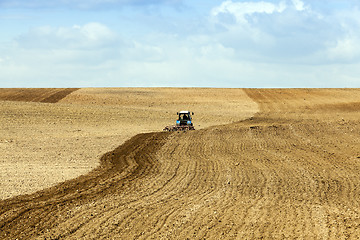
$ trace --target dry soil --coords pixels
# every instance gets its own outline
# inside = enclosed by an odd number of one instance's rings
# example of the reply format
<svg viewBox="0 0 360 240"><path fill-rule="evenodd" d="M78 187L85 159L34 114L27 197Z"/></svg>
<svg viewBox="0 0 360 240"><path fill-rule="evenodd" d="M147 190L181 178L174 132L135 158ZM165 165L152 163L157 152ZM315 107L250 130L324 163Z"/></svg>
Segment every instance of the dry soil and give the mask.
<svg viewBox="0 0 360 240"><path fill-rule="evenodd" d="M202 89L155 89L143 88L110 89L89 88L87 89L0 89L0 199L5 199L18 195L31 193L86 173L98 166L102 155L114 149L136 134L140 133L161 131L167 125L175 124L176 112L182 110L190 110L195 112L194 119L196 130L213 125L229 123L248 117L258 110L257 106L242 90ZM50 98L54 104L46 103Z"/></svg>
<svg viewBox="0 0 360 240"><path fill-rule="evenodd" d="M150 132L151 128L145 129L148 133L138 134L102 156L98 167L89 173L35 193L6 199L0 202L0 239L181 239L360 239L360 89L246 89L187 89L197 104L184 97L186 108L198 108L196 112L201 126L195 131L176 133ZM55 104L49 105L42 103L39 107L81 109L104 109L102 114L108 113L112 109L136 109L147 116L152 115L167 119L173 109L166 113L161 109L168 105L172 107L181 103L180 97L185 90L175 89L131 89L117 102L118 91L126 91L114 89L114 99L106 102L111 93L102 94L107 89L82 89L72 93ZM121 104L128 94L149 105L144 96L150 92L154 100L152 105L140 107L130 100L126 106ZM95 130L87 130L98 121L85 118L76 125L85 129L90 140ZM14 102L0 102L10 111L19 110ZM115 122L107 119L109 130ZM99 130L103 135L108 129L104 127ZM129 121L135 129L137 120ZM88 96L84 101L76 100L82 96ZM133 91L142 91L137 96ZM22 126L30 120L18 125Z"/></svg>

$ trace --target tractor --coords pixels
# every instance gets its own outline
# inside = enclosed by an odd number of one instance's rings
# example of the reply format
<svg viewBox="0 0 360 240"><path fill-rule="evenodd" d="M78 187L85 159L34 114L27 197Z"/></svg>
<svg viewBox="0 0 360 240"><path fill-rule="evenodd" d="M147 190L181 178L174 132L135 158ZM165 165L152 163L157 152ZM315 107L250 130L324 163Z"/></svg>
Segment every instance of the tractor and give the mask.
<svg viewBox="0 0 360 240"><path fill-rule="evenodd" d="M162 130L167 131L180 131L195 130L194 125L193 127L192 117L190 116L194 115L194 113L189 111L181 111L177 113L178 117L177 122L176 120L176 125L171 126L167 126Z"/></svg>

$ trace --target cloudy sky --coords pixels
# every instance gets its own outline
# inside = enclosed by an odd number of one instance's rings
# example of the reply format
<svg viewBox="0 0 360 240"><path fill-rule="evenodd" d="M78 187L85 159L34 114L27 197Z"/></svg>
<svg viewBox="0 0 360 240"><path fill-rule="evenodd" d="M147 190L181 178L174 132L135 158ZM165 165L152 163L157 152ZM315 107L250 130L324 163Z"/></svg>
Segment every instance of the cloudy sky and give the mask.
<svg viewBox="0 0 360 240"><path fill-rule="evenodd" d="M360 0L269 0L257 1L221 0L10 0L0 0L0 87L116 87L139 86L205 87L360 87Z"/></svg>

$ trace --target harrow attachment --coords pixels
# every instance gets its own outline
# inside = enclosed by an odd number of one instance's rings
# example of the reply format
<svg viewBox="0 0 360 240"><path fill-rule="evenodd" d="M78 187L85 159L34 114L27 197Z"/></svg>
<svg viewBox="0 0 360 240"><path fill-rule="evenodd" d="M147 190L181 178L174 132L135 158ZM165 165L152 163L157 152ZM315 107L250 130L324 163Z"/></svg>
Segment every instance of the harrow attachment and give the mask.
<svg viewBox="0 0 360 240"><path fill-rule="evenodd" d="M176 131L182 131L195 130L194 126L179 126L173 125L175 126L166 126L163 130L163 131L167 131L171 132Z"/></svg>
<svg viewBox="0 0 360 240"><path fill-rule="evenodd" d="M171 132L176 131L182 131L195 130L194 125L193 127L192 119L191 115L194 115L194 113L189 111L181 111L177 113L178 117L177 122L176 120L176 125L168 126L167 126L162 130Z"/></svg>

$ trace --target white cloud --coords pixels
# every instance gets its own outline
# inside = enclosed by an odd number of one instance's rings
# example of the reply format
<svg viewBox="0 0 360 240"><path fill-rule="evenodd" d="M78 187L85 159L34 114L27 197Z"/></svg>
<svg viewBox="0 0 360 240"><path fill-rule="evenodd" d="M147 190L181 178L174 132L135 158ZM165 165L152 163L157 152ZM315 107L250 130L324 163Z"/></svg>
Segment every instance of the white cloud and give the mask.
<svg viewBox="0 0 360 240"><path fill-rule="evenodd" d="M348 37L346 37L346 38L338 40L335 45L336 46L329 47L327 51L328 57L330 60L338 62L349 63L360 60L360 45L359 47L360 38Z"/></svg>
<svg viewBox="0 0 360 240"><path fill-rule="evenodd" d="M333 87L340 86L347 81L360 87L356 79L359 74L360 48L356 46L360 39L360 30L359 9L347 9L328 11L319 11L312 2L305 0L287 0L237 1L233 0L220 3L207 9L207 16L192 15L187 12L171 17L169 12L161 16L135 14L131 12L122 11L126 16L121 18L118 11L100 11L89 15L83 13L87 20L76 17L74 21L86 22L91 17L96 16L105 21L76 25L72 22L67 26L54 27L57 23L48 22L48 26L36 27L24 32L14 39L15 44L0 45L0 66L1 78L15 80L10 83L20 82L18 86L37 87L33 83L37 81L42 82L42 86L55 86L60 83L64 86L200 86L245 87ZM88 4L105 4L105 1L89 1ZM113 14L117 14L107 19L106 14ZM146 2L139 1L140 6Z"/></svg>
<svg viewBox="0 0 360 240"><path fill-rule="evenodd" d="M116 34L110 30L107 26L99 23L93 22L94 23L89 23L82 26L75 25L72 27L60 27L56 28L48 26L39 27L31 29L28 33L19 36L16 40L19 45L25 48L80 48L84 48L105 47L113 44L118 40Z"/></svg>
<svg viewBox="0 0 360 240"><path fill-rule="evenodd" d="M313 10L311 5L301 0L292 0L280 1L241 2L225 1L211 11L215 26L221 26L220 30L215 34L213 39L226 48L232 48L235 52L234 54L235 58L243 61L260 62L267 62L301 64L327 64L355 62L360 61L360 51L358 45L360 38L360 34L358 30L360 27L360 22L358 17L360 13L358 9L343 9L332 12L321 12Z"/></svg>
<svg viewBox="0 0 360 240"><path fill-rule="evenodd" d="M269 2L233 2L230 0L224 2L218 7L213 8L211 12L213 16L218 16L222 14L229 14L233 15L238 23L243 23L247 22L246 17L248 15L250 15L256 13L262 13L271 14L275 12L281 12L285 10L286 9L286 5L283 1L278 4L274 4Z"/></svg>
<svg viewBox="0 0 360 240"><path fill-rule="evenodd" d="M275 3L268 1L263 1L255 2L257 1L239 2L234 2L230 0L222 2L220 6L212 8L211 15L216 18L223 17L227 15L234 17L237 23L244 24L249 22L249 19L254 19L254 15L259 14L264 14L269 15L277 13L282 13L290 9L294 9L299 12L306 11L311 11L311 7L307 5L301 0L282 0L277 3Z"/></svg>
<svg viewBox="0 0 360 240"><path fill-rule="evenodd" d="M299 0L292 0L292 2L296 10L301 11L303 11L309 7L306 7L303 1Z"/></svg>
<svg viewBox="0 0 360 240"><path fill-rule="evenodd" d="M136 41L132 43L133 44L122 51L122 58L132 61L141 62L160 62L165 60L166 56L166 55L163 48L159 46L153 45L149 45Z"/></svg>
<svg viewBox="0 0 360 240"><path fill-rule="evenodd" d="M360 18L359 20L360 11L357 7L352 9L344 10L340 10L330 17L332 17L332 27L334 27L338 30L326 41L327 47L324 56L328 59L334 63L340 63L351 64L360 62L360 31L359 33L360 26Z"/></svg>
<svg viewBox="0 0 360 240"><path fill-rule="evenodd" d="M81 34L87 39L90 41L94 42L111 41L115 39L116 38L114 33L106 26L102 24L98 23L89 23L81 27L82 26L78 26L72 27L75 29L79 29Z"/></svg>
<svg viewBox="0 0 360 240"><path fill-rule="evenodd" d="M200 56L203 58L221 58L230 59L234 57L235 53L234 49L225 47L221 44L220 43L216 43L214 44L210 44L204 45L200 47L200 52L199 56Z"/></svg>

